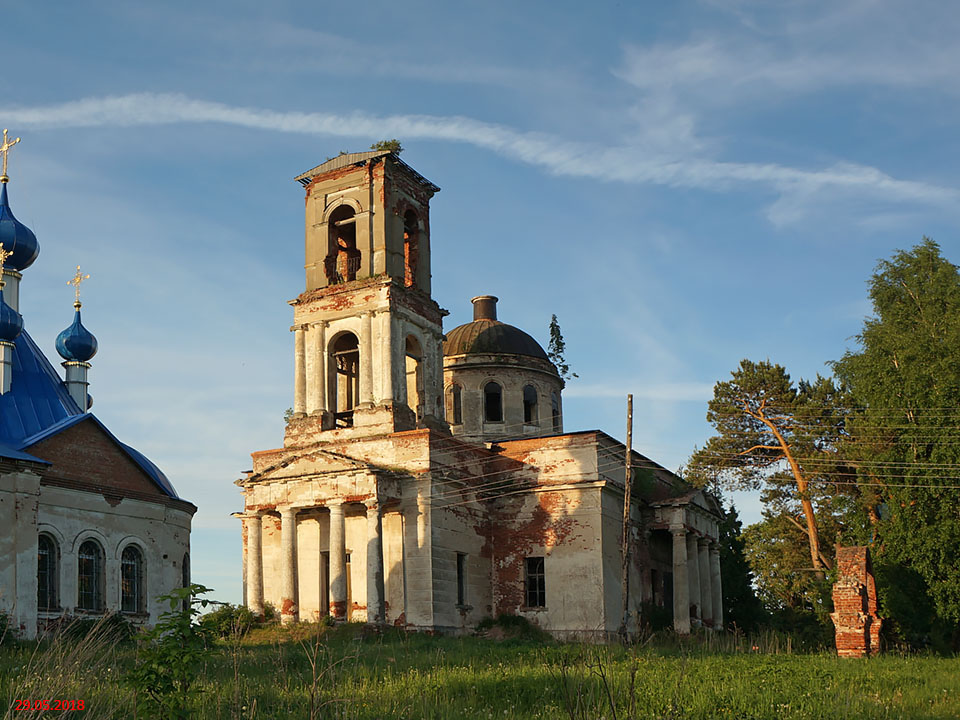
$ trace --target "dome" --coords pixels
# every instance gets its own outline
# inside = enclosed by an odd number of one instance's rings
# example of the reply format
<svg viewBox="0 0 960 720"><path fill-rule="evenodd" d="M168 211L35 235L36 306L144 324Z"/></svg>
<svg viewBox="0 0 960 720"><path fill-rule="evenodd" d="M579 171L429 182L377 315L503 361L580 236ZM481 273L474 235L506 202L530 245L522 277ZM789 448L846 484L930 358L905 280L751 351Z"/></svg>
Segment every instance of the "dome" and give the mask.
<svg viewBox="0 0 960 720"><path fill-rule="evenodd" d="M493 296L480 296L473 299L474 309L474 321L457 327L447 333L443 348L444 355L449 356L465 354L509 354L529 356L549 361L547 354L535 339L525 332L511 325L498 321L496 317L496 306L497 298Z"/></svg>
<svg viewBox="0 0 960 720"><path fill-rule="evenodd" d="M61 357L68 361L87 362L96 354L98 345L95 337L82 325L79 306L77 307L72 325L60 333L56 339L56 348Z"/></svg>
<svg viewBox="0 0 960 720"><path fill-rule="evenodd" d="M33 231L16 219L13 214L8 203L7 184L3 183L0 192L0 241L6 251L14 253L5 261L5 267L20 271L30 266L36 259L39 253L39 244Z"/></svg>
<svg viewBox="0 0 960 720"><path fill-rule="evenodd" d="M0 288L0 341L13 342L20 333L23 327L23 320L21 315L4 301L2 288Z"/></svg>

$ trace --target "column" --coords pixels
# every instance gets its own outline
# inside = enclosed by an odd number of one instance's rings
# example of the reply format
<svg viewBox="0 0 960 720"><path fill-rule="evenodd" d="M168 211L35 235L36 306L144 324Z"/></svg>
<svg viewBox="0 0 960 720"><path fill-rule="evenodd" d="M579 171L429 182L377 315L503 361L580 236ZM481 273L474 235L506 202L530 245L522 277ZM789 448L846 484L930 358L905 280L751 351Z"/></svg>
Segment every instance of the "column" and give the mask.
<svg viewBox="0 0 960 720"><path fill-rule="evenodd" d="M691 616L698 618L702 617L700 602L700 588L697 537L693 533L689 533L686 538L688 575L689 581L689 603L696 608L696 612L691 611Z"/></svg>
<svg viewBox="0 0 960 720"><path fill-rule="evenodd" d="M363 312L361 319L360 358L360 404L371 405L373 401L373 349L374 345L372 335L372 312Z"/></svg>
<svg viewBox="0 0 960 720"><path fill-rule="evenodd" d="M345 620L347 616L347 593L345 531L342 501L336 500L327 503L330 514L329 546L330 568L329 590L330 600L330 614L337 620Z"/></svg>
<svg viewBox="0 0 960 720"><path fill-rule="evenodd" d="M383 583L384 575L384 567L382 547L381 505L373 498L365 502L367 515L367 623L384 623Z"/></svg>
<svg viewBox="0 0 960 720"><path fill-rule="evenodd" d="M710 566L711 586L713 601L712 605L713 613L714 628L719 629L723 629L723 610L719 547L717 543L713 542L710 547Z"/></svg>
<svg viewBox="0 0 960 720"><path fill-rule="evenodd" d="M317 344L317 331L315 326L305 325L304 332L305 358L304 362L305 370L305 413L313 415L322 409L319 404L318 389L321 372L318 366L320 362L319 351Z"/></svg>
<svg viewBox="0 0 960 720"><path fill-rule="evenodd" d="M709 556L709 540L701 537L698 541L698 550L700 589L700 597L701 619L704 623L711 622L713 618L712 601L712 593L710 577Z"/></svg>
<svg viewBox="0 0 960 720"><path fill-rule="evenodd" d="M686 531L681 528L671 530L673 537L673 589L674 611L674 628L677 633L684 634L689 634L691 629L689 599L689 586L687 554Z"/></svg>
<svg viewBox="0 0 960 720"><path fill-rule="evenodd" d="M328 375L328 356L326 344L326 332L327 322L319 321L312 327L315 334L315 351L316 355L315 364L317 375L315 390L315 399L317 410L321 412L329 411L334 413L337 408L327 408Z"/></svg>
<svg viewBox="0 0 960 720"><path fill-rule="evenodd" d="M295 359L294 364L295 378L294 399L293 412L298 415L306 414L306 390L305 343L305 333L302 326L297 326L294 328L295 340Z"/></svg>
<svg viewBox="0 0 960 720"><path fill-rule="evenodd" d="M280 611L282 624L289 624L298 621L298 612L296 586L296 577L297 573L296 562L296 508L286 507L280 510L281 516L281 604Z"/></svg>
<svg viewBox="0 0 960 720"><path fill-rule="evenodd" d="M246 564L247 606L250 611L258 615L262 615L263 611L262 554L262 520L259 513L245 516L243 520L246 527Z"/></svg>

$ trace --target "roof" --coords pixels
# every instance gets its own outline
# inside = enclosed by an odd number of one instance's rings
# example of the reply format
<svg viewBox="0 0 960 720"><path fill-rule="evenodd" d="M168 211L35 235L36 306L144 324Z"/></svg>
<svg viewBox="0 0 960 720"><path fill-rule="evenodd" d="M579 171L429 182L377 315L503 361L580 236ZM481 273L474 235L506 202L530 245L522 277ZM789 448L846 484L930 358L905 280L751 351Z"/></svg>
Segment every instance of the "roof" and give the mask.
<svg viewBox="0 0 960 720"><path fill-rule="evenodd" d="M67 391L59 375L27 332L23 331L15 340L12 361L13 378L9 392L0 395L0 457L41 462L47 462L23 451L30 447L86 419L92 420L138 465L165 494L174 499L180 499L170 481L150 460L133 448L120 442L93 414L82 412Z"/></svg>
<svg viewBox="0 0 960 720"><path fill-rule="evenodd" d="M374 159L390 155L397 164L404 168L416 179L434 192L438 192L440 188L428 180L389 150L373 150L359 153L343 153L326 161L294 178L298 182L306 186L317 176L349 166L362 164Z"/></svg>
<svg viewBox="0 0 960 720"><path fill-rule="evenodd" d="M549 361L547 354L533 337L516 327L496 320L480 319L457 327L447 333L443 348L444 355L449 356L465 354L506 354L525 355Z"/></svg>

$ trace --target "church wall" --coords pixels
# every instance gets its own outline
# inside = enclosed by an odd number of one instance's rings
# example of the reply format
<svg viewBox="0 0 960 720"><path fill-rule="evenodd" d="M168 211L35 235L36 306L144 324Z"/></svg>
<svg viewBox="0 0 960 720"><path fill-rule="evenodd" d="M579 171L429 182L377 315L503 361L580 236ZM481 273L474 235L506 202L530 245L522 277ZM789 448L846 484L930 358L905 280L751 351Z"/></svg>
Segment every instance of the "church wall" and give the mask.
<svg viewBox="0 0 960 720"><path fill-rule="evenodd" d="M432 551L434 622L437 627L467 633L484 617L490 616L492 608L490 562L483 554L486 542L483 510L474 503L460 505L462 496L449 496L432 511ZM458 604L458 553L464 555L464 604ZM449 491L446 485L438 491Z"/></svg>

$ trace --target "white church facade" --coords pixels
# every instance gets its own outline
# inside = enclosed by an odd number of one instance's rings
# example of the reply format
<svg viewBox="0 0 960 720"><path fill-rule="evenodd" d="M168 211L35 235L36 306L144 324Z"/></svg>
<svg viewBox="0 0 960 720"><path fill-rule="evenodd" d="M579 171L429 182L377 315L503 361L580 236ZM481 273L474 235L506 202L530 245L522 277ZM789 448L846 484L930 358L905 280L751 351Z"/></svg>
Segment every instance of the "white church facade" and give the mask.
<svg viewBox="0 0 960 720"><path fill-rule="evenodd" d="M258 613L271 602L286 622L331 616L437 632L467 632L485 617L506 613L524 616L556 636L604 638L616 632L621 622L621 555L626 447L600 430L565 432L562 405L563 380L536 339L499 319L494 296L474 297L474 321L443 333L442 320L447 313L431 297L429 202L439 189L391 152L343 153L296 178L306 191L306 290L291 302L294 310L294 405L281 448L253 453L253 468L237 483L243 491L242 533L245 604ZM635 630L646 607L661 606L672 612L676 630L723 626L722 591L717 540L721 510L715 498L691 486L640 453L634 451L630 533L629 629Z"/></svg>
<svg viewBox="0 0 960 720"><path fill-rule="evenodd" d="M34 233L14 217L8 201L6 154L11 146L4 130L3 174L0 178L0 426L0 611L10 619L13 632L28 640L65 617L98 617L111 612L121 613L135 624L152 625L164 609L155 598L188 582L191 521L197 507L179 497L166 476L144 455L122 442L89 411L88 371L98 343L81 322L79 284L84 278L78 270L73 282L77 289L73 323L58 336L56 344L66 376L63 380L24 328L19 301L20 282L40 251Z"/></svg>

